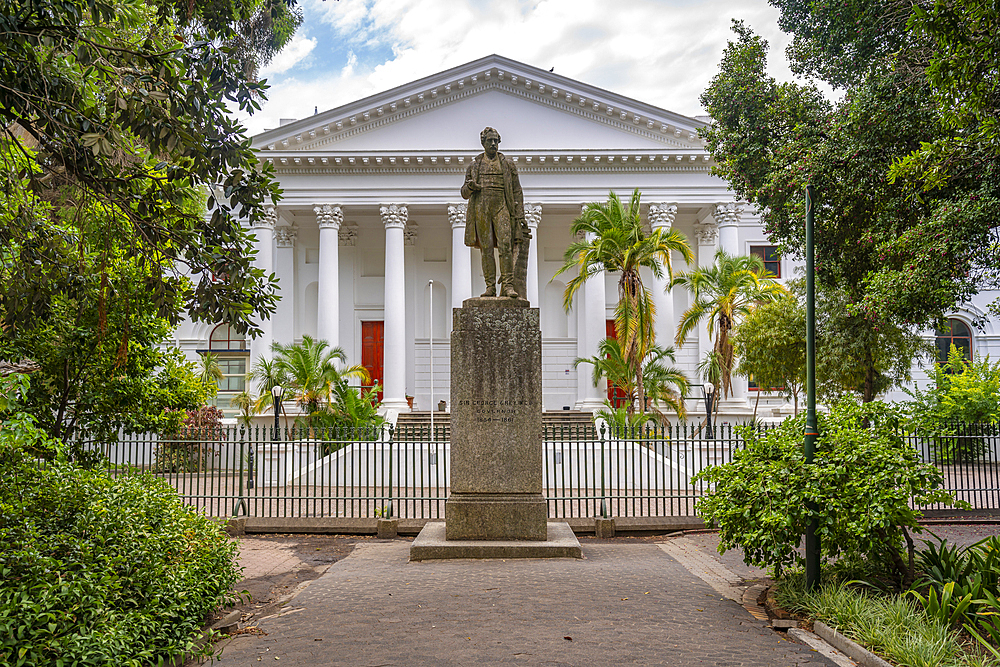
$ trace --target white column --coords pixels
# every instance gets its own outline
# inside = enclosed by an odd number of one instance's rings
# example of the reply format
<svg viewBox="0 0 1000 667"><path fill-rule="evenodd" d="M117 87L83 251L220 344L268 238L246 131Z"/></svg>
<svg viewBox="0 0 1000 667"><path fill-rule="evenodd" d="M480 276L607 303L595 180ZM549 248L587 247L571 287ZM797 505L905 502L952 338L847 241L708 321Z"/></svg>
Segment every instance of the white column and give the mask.
<svg viewBox="0 0 1000 667"><path fill-rule="evenodd" d="M714 263L714 259L718 237L718 227L713 218L709 215L704 221L695 224L695 232L698 243L698 266L704 268L711 267ZM713 341L708 334L707 321L703 321L698 327L698 350L697 363L700 364L704 360L707 353L713 349ZM695 368L696 383L701 381L700 373Z"/></svg>
<svg viewBox="0 0 1000 667"><path fill-rule="evenodd" d="M654 305L656 312L654 324L656 343L662 347L672 347L676 329L673 295L668 292L670 278L666 273L666 267L664 267L664 276L660 278L653 278L650 288ZM675 220L678 207L676 203L654 203L650 205L648 216L652 231L662 230L664 234L670 231Z"/></svg>
<svg viewBox="0 0 1000 667"><path fill-rule="evenodd" d="M527 289L527 297L532 307L540 307L538 279L538 251L539 245L538 228L542 212L541 204L524 204L525 219L532 237L529 248L526 285Z"/></svg>
<svg viewBox="0 0 1000 667"><path fill-rule="evenodd" d="M587 358L587 348L586 331L587 327L586 312L586 303L582 291L577 291L574 300L574 308L576 319L577 342L576 349L576 357L581 358ZM579 410L588 394L588 388L591 382L592 368L589 364L581 364L576 367L577 379L577 387L576 400L573 408Z"/></svg>
<svg viewBox="0 0 1000 667"><path fill-rule="evenodd" d="M319 253L317 303L317 338L328 342L331 347L339 347L339 231L343 221L343 213L340 206L324 204L314 206L319 230Z"/></svg>
<svg viewBox="0 0 1000 667"><path fill-rule="evenodd" d="M583 286L585 307L584 315L585 321L584 327L577 333L583 335L585 342L584 358L597 357L599 344L606 336L606 314L605 273L601 272L588 279ZM598 386L594 387L586 367L580 366L577 371L582 370L587 376L584 385L585 391L580 398L578 409L593 412L603 408L607 397L607 382L603 378ZM588 242L593 240L593 235L589 233L586 238Z"/></svg>
<svg viewBox="0 0 1000 667"><path fill-rule="evenodd" d="M265 275L269 275L273 273L274 226L277 219L277 212L274 206L266 206L264 216L252 224L252 230L255 236L254 247L256 251L254 265L264 271ZM272 319L261 320L260 327L263 333L250 341L251 365L260 357L271 358L272 328Z"/></svg>
<svg viewBox="0 0 1000 667"><path fill-rule="evenodd" d="M452 230L452 251L451 274L452 308L461 308L464 300L472 297L472 281L471 248L465 245L465 231L467 203L448 205L448 215Z"/></svg>
<svg viewBox="0 0 1000 667"><path fill-rule="evenodd" d="M734 256L743 254L739 245L739 222L741 210L734 202L716 204L713 211L713 216L719 227L719 246L728 254Z"/></svg>
<svg viewBox="0 0 1000 667"><path fill-rule="evenodd" d="M283 344L292 344L294 340L295 259L294 248L297 230L294 226L276 226L274 230L275 238L275 271L280 280L279 285L279 292L280 298L276 309L273 328L273 339Z"/></svg>
<svg viewBox="0 0 1000 667"><path fill-rule="evenodd" d="M380 207L381 218L385 228L384 310L383 389L382 410L409 411L405 397L406 366L405 349L405 302L404 231L408 218L407 206L393 204Z"/></svg>

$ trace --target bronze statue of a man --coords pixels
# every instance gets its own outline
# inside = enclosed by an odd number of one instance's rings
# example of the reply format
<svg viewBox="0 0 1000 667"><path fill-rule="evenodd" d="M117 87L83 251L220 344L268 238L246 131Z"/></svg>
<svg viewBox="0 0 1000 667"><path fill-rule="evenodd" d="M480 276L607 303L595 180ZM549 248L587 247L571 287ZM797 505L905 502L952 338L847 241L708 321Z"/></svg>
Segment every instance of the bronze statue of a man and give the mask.
<svg viewBox="0 0 1000 667"><path fill-rule="evenodd" d="M514 161L498 151L500 136L496 129L487 126L480 134L484 152L476 156L468 168L461 191L463 198L468 199L465 240L467 246L479 248L481 252L483 273L487 287L484 297L497 296L496 271L493 248L497 249L500 260L500 296L514 298L525 297L525 293L519 293L515 278L515 259L519 260L523 252L520 244L530 238L524 216L523 194Z"/></svg>

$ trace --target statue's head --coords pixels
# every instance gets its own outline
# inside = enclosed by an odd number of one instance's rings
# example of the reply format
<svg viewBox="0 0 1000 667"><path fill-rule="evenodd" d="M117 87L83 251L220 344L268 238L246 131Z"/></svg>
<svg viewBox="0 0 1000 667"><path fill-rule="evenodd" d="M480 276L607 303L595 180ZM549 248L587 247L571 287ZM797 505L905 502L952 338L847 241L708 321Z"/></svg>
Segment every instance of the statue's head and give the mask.
<svg viewBox="0 0 1000 667"><path fill-rule="evenodd" d="M481 133L481 143L488 157L492 159L497 153L499 144L501 140L499 132L491 127L486 127Z"/></svg>

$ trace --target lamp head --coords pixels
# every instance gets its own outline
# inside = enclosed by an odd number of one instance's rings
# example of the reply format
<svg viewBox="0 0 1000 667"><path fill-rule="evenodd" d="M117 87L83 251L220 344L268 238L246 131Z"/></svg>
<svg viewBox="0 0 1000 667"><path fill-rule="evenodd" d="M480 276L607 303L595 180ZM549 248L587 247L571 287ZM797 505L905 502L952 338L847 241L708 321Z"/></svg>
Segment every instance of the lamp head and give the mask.
<svg viewBox="0 0 1000 667"><path fill-rule="evenodd" d="M704 391L705 389L706 394L710 395L714 394L715 390L715 386L714 384L710 382L706 382L704 386Z"/></svg>
<svg viewBox="0 0 1000 667"><path fill-rule="evenodd" d="M272 395L275 400L279 400L283 397L284 390L283 386L277 384L272 387L271 391Z"/></svg>

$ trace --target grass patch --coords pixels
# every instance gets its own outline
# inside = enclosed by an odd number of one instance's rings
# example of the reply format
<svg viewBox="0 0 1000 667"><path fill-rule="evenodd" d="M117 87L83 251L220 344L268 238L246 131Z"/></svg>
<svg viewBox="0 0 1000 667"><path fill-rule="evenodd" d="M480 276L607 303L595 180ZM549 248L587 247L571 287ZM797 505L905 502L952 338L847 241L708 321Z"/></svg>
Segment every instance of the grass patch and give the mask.
<svg viewBox="0 0 1000 667"><path fill-rule="evenodd" d="M982 654L977 647L964 641L959 633L928 616L914 600L896 595L887 595L842 582L829 582L814 593L807 592L802 571L790 572L779 584L774 599L785 609L803 614L826 623L885 659L905 667L983 667L1000 664L988 656Z"/></svg>

